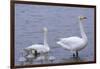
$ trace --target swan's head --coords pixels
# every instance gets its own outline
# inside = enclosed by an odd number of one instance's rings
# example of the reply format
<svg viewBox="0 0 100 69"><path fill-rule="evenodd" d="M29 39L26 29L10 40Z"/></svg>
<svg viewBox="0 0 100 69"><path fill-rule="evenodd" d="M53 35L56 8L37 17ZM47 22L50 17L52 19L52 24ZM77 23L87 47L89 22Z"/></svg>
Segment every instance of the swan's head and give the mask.
<svg viewBox="0 0 100 69"><path fill-rule="evenodd" d="M49 31L48 30L47 27L44 27L43 30L45 32Z"/></svg>
<svg viewBox="0 0 100 69"><path fill-rule="evenodd" d="M87 17L83 16L79 16L78 18L80 21L83 20L87 19Z"/></svg>

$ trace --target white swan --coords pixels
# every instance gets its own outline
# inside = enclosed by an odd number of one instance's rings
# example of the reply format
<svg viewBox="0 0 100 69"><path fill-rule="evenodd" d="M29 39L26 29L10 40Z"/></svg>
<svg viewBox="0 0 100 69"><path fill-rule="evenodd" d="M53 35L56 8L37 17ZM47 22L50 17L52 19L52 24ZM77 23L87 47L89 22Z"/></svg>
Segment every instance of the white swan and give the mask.
<svg viewBox="0 0 100 69"><path fill-rule="evenodd" d="M76 36L65 38L61 38L60 41L59 41L56 43L62 46L62 47L71 52L72 52L74 57L78 57L78 51L79 51L83 49L87 46L87 41L88 43L87 37L85 33L83 28L82 23L84 20L84 19L88 19L87 18L83 16L79 16L78 19L79 19L79 23L81 35L82 37L81 38ZM75 53L76 53L76 54L75 55Z"/></svg>
<svg viewBox="0 0 100 69"><path fill-rule="evenodd" d="M39 53L48 53L50 51L50 47L48 46L47 39L47 31L48 31L46 27L43 28L44 34L44 44L43 45L39 44L34 44L30 46L25 48L24 50L27 51L33 50L32 51L33 54L37 53L41 54Z"/></svg>

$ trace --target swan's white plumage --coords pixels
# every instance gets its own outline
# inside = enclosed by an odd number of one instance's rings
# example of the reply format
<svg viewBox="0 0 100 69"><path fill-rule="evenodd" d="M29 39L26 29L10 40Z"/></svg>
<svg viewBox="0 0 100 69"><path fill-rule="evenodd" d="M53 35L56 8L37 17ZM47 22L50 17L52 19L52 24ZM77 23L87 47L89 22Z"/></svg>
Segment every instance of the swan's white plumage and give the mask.
<svg viewBox="0 0 100 69"><path fill-rule="evenodd" d="M44 44L34 44L25 48L25 50L34 50L38 52L36 53L46 53L50 51L50 47L48 46L47 39L47 28L45 27L43 28L44 34Z"/></svg>
<svg viewBox="0 0 100 69"><path fill-rule="evenodd" d="M29 50L33 49L37 51L37 53L45 53L49 51L51 49L47 46L46 46L39 44L34 44L30 46L25 48L25 49Z"/></svg>
<svg viewBox="0 0 100 69"><path fill-rule="evenodd" d="M60 41L59 41L56 43L60 45L68 50L72 51L76 51L77 50L78 51L84 48L84 46L87 46L84 44L87 44L83 41L85 40L79 37L69 37L67 38L61 38Z"/></svg>
<svg viewBox="0 0 100 69"><path fill-rule="evenodd" d="M87 37L85 33L82 25L82 21L87 18L83 16L79 16L79 25L81 33L82 38L74 36L66 38L60 38L60 40L56 43L62 46L64 48L72 52L72 51L77 52L75 51L79 51L83 49L87 46Z"/></svg>

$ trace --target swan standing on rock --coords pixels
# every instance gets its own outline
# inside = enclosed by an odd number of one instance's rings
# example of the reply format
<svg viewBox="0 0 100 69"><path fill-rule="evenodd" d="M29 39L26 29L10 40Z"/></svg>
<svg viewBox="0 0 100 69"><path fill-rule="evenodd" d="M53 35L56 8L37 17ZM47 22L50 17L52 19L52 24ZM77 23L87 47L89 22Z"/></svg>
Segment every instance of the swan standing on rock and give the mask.
<svg viewBox="0 0 100 69"><path fill-rule="evenodd" d="M72 52L73 53L73 57L78 57L78 51L82 50L83 49L87 46L87 41L88 43L87 37L84 31L84 29L82 25L82 21L83 23L84 19L88 19L87 18L83 16L79 16L78 19L79 19L79 23L81 35L83 37L79 38L81 37L72 36L74 37L62 38L61 37L60 41L59 41L56 43L60 45L67 50ZM75 53L76 53L76 54L75 55Z"/></svg>
<svg viewBox="0 0 100 69"><path fill-rule="evenodd" d="M31 51L32 50L33 55L35 52L35 55L40 54L48 53L50 51L50 47L48 46L47 39L47 33L48 31L46 27L43 28L44 34L44 44L43 45L39 44L34 44L30 46L25 48L24 50L27 51Z"/></svg>

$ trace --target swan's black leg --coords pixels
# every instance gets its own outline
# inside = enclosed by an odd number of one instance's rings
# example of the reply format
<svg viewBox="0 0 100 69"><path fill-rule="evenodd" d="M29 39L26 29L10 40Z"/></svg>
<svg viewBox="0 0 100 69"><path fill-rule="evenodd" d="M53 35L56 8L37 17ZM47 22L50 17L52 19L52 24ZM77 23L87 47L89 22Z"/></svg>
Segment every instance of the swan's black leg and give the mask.
<svg viewBox="0 0 100 69"><path fill-rule="evenodd" d="M78 58L78 51L76 51L76 58Z"/></svg>
<svg viewBox="0 0 100 69"><path fill-rule="evenodd" d="M73 53L73 57L75 57L75 53Z"/></svg>

